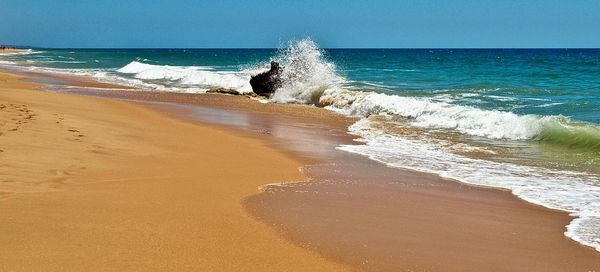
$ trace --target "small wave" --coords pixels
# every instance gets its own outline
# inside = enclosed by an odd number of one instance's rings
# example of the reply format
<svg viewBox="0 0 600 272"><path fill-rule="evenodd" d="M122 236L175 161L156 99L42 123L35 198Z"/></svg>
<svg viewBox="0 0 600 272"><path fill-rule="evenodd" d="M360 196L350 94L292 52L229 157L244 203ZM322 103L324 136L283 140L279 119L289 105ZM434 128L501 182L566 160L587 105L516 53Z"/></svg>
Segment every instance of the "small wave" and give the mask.
<svg viewBox="0 0 600 272"><path fill-rule="evenodd" d="M547 123L544 128L534 139L571 148L577 148L600 151L600 128L594 125L572 121L567 118L561 118L555 122Z"/></svg>
<svg viewBox="0 0 600 272"><path fill-rule="evenodd" d="M490 98L498 101L505 102L514 101L518 100L517 98L513 97L498 96L494 95L488 95L485 97Z"/></svg>
<svg viewBox="0 0 600 272"><path fill-rule="evenodd" d="M547 103L539 105L533 106L534 107L543 108L547 107L551 107L561 105L565 103L560 102L556 102L554 103Z"/></svg>
<svg viewBox="0 0 600 272"><path fill-rule="evenodd" d="M36 62L43 63L61 63L76 64L80 64L87 63L87 61L70 61L52 60L41 60L36 61L30 61L34 63ZM30 62L29 60L26 61Z"/></svg>
<svg viewBox="0 0 600 272"><path fill-rule="evenodd" d="M365 68L347 69L344 71L375 71L394 72L417 72L421 70L413 69L393 68L375 68L363 67Z"/></svg>
<svg viewBox="0 0 600 272"><path fill-rule="evenodd" d="M391 90L395 87L393 86L387 85L382 82L376 82L364 81L360 81L360 83L370 86L375 87L377 87L381 89L387 90Z"/></svg>
<svg viewBox="0 0 600 272"><path fill-rule="evenodd" d="M152 90L170 92L200 93L204 93L209 88L199 88L191 87L185 88L174 86L168 86L145 81L140 79L123 77L115 74L113 69L71 69L59 68L37 67L27 67L28 70L41 71L51 73L80 76L91 77L101 82L110 83L120 85L122 85L144 90Z"/></svg>
<svg viewBox="0 0 600 272"><path fill-rule="evenodd" d="M209 71L213 67L191 66L181 66L155 65L143 63L136 61L132 62L117 70L121 74L133 74L136 79L147 80L161 80L176 81L180 84L185 85L196 85L208 87L223 87L236 89L244 93L252 92L252 90L249 84L250 74L243 72L223 72Z"/></svg>
<svg viewBox="0 0 600 272"><path fill-rule="evenodd" d="M352 115L363 117L367 117L371 115L386 115L392 117L408 119L412 125L423 128L442 129L453 129L464 134L495 139L525 140L531 139L541 132L545 123L558 117L541 117L533 115L519 115L509 112L484 110L468 106L455 105L447 102L433 101L429 98L409 97L376 93L330 90L321 97L321 103L337 110Z"/></svg>
<svg viewBox="0 0 600 272"><path fill-rule="evenodd" d="M37 54L44 53L44 51L38 51L30 49L17 49L6 52L0 52L0 56L7 56L22 55Z"/></svg>
<svg viewBox="0 0 600 272"><path fill-rule="evenodd" d="M393 118L403 118L410 122L413 126L432 129L445 129L454 130L463 134L494 139L517 140L533 140L545 142L571 147L582 147L600 150L600 127L596 125L574 121L567 117L557 116L519 115L508 111L485 110L469 106L458 105L432 98L410 97L377 93L359 92L338 89L325 91L319 102L331 109L351 115L367 118L372 115L383 115Z"/></svg>

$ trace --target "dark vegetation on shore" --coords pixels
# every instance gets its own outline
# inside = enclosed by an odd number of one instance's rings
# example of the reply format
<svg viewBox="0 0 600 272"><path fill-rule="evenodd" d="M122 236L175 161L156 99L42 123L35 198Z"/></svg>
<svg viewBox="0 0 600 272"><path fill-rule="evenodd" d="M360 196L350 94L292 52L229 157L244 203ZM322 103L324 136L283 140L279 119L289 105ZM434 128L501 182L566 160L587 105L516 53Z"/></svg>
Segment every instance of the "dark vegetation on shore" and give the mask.
<svg viewBox="0 0 600 272"><path fill-rule="evenodd" d="M15 50L16 48L14 47L2 45L0 45L0 50Z"/></svg>

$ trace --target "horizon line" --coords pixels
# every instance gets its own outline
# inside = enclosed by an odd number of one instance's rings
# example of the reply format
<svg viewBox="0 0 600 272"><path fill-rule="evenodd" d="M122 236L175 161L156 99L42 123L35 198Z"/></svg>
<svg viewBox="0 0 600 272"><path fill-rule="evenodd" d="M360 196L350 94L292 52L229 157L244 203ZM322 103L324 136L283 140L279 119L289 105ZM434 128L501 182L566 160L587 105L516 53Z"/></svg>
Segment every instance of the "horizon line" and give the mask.
<svg viewBox="0 0 600 272"><path fill-rule="evenodd" d="M331 50L329 49L340 50L400 50L466 50L464 49L473 50L532 50L570 50L593 49L600 49L600 47L323 47L320 49ZM273 47L50 47L34 46L12 45L2 45L4 46L13 47L19 49L54 49L58 50L69 49L105 49L122 49L153 50L160 49L189 50L212 50L219 49L242 50L254 49L255 50L276 50L281 48Z"/></svg>

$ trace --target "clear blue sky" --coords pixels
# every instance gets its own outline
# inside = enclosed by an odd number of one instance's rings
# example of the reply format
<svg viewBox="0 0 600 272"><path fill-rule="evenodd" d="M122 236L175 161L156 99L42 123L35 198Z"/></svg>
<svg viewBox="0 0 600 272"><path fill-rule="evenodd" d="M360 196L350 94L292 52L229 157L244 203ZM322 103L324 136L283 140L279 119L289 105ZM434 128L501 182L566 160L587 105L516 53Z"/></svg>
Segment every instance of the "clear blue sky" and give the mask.
<svg viewBox="0 0 600 272"><path fill-rule="evenodd" d="M422 0L322 1L228 0L200 1L180 0L1 0L0 5L0 43L50 47L275 47L289 39L310 36L324 47L600 47L600 0L479 0L432 1Z"/></svg>

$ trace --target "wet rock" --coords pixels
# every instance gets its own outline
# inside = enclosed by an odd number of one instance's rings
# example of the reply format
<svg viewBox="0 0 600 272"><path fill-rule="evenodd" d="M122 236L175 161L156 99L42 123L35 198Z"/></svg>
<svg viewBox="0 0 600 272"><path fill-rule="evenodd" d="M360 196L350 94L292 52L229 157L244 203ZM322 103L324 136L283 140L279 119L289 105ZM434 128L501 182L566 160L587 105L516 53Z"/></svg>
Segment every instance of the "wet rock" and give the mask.
<svg viewBox="0 0 600 272"><path fill-rule="evenodd" d="M208 93L215 93L222 94L237 95L241 95L243 94L234 89L226 88L214 88L207 91L205 92Z"/></svg>
<svg viewBox="0 0 600 272"><path fill-rule="evenodd" d="M250 80L250 85L252 86L253 92L259 95L268 97L272 95L275 91L275 90L281 86L281 68L278 62L274 61L271 61L271 67L269 71L261 73L252 77Z"/></svg>

